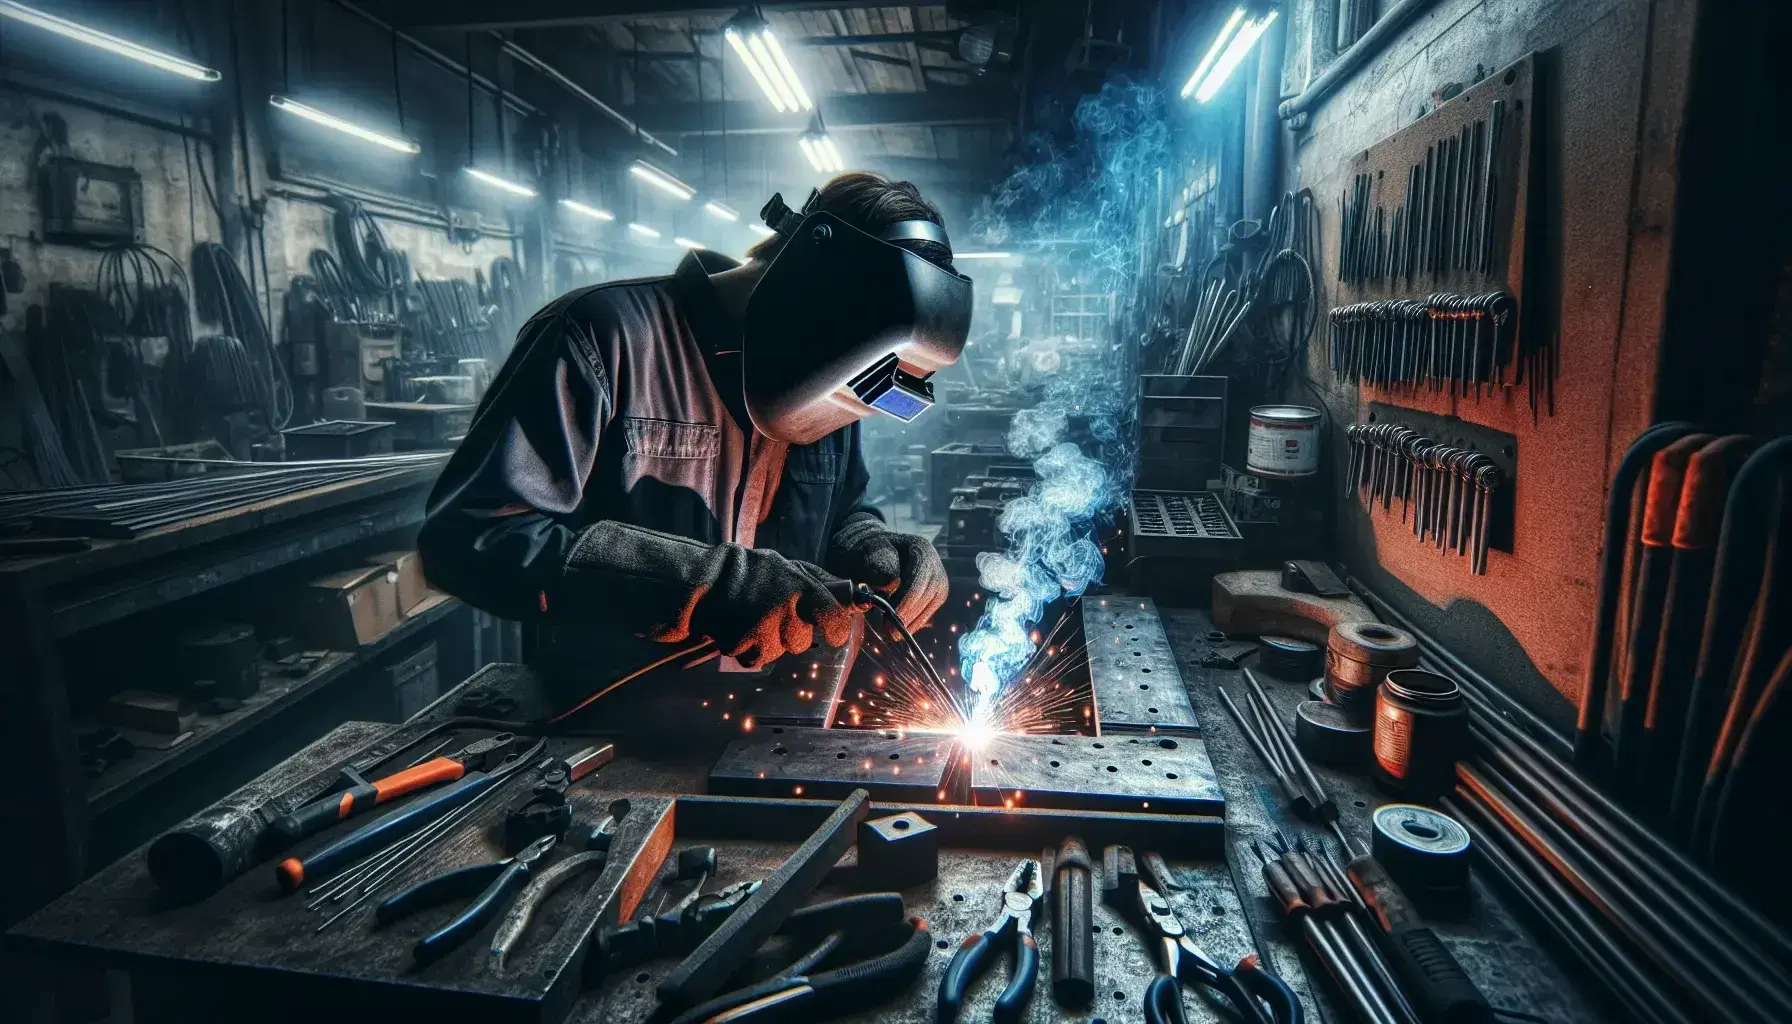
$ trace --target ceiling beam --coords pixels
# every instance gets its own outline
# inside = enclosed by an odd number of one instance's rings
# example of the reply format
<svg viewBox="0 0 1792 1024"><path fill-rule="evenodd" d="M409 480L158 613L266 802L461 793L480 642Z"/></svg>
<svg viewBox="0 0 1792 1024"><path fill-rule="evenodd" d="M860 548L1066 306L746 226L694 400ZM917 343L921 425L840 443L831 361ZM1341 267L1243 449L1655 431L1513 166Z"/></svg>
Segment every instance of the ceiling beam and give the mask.
<svg viewBox="0 0 1792 1024"><path fill-rule="evenodd" d="M506 0L502 4L485 0L388 0L380 7L387 17L403 27L462 30L568 26L644 17L691 14L733 14L741 4L718 3L713 0ZM798 0L794 2L759 3L759 8L769 11L795 11L887 7L890 0Z"/></svg>
<svg viewBox="0 0 1792 1024"><path fill-rule="evenodd" d="M971 88L939 92L832 95L821 98L820 110L830 132L901 126L949 126L1010 124L1015 118L1016 102L1006 90ZM724 123L729 134L799 134L808 126L807 116L777 114L762 100L717 103L642 104L624 110L647 130L658 136L721 134Z"/></svg>

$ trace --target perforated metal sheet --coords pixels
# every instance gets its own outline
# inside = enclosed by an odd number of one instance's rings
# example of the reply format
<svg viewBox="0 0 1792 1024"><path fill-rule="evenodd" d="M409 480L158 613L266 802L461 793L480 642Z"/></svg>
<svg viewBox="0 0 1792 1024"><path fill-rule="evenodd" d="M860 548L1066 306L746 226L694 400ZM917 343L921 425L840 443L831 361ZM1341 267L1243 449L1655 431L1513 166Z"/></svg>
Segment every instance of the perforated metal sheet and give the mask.
<svg viewBox="0 0 1792 1024"><path fill-rule="evenodd" d="M1224 798L1202 741L1184 736L1093 736L1063 735L1002 736L971 754L971 797L976 804L1078 809L1223 814Z"/></svg>
<svg viewBox="0 0 1792 1024"><path fill-rule="evenodd" d="M1178 735L1199 734L1199 724L1153 601L1145 598L1114 596L1103 598L1085 598L1081 605L1095 712L1094 717L1102 734L1159 732Z"/></svg>
<svg viewBox="0 0 1792 1024"><path fill-rule="evenodd" d="M911 802L937 802L950 766L953 740L940 736L908 736L886 731L768 726L731 743L713 767L709 777L709 792L720 795L843 798L856 788L866 788L874 798Z"/></svg>

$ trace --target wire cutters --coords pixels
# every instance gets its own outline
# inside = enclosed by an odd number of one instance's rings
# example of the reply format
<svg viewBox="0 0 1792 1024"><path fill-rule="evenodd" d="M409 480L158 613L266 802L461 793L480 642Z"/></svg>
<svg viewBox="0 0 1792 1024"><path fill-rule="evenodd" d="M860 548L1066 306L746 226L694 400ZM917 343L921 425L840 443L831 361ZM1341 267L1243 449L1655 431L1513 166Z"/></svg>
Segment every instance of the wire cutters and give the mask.
<svg viewBox="0 0 1792 1024"><path fill-rule="evenodd" d="M1257 1024L1304 1024L1304 1009L1295 994L1281 979L1263 967L1254 953L1240 960L1236 968L1228 970L1215 961L1190 938L1165 899L1158 891L1142 880L1137 883L1139 911L1143 925L1157 935L1162 949L1162 971L1147 989L1144 999L1145 1024L1187 1024L1181 993L1182 981L1193 981L1222 994L1245 1020Z"/></svg>
<svg viewBox="0 0 1792 1024"><path fill-rule="evenodd" d="M996 944L1011 927L1016 937L1016 957L1010 982L994 1003L995 1024L1010 1024L1021 1019L1037 978L1039 956L1037 944L1031 932L1031 918L1043 894L1041 862L1024 858L1014 869L1004 886L1002 913L989 928L966 938L949 963L942 977L938 997L938 1024L955 1024L969 987L989 964Z"/></svg>
<svg viewBox="0 0 1792 1024"><path fill-rule="evenodd" d="M473 900L448 924L417 942L413 952L417 962L426 963L453 949L480 929L529 879L535 865L556 843L558 838L550 835L540 838L510 858L466 867L440 874L389 897L376 908L375 918L378 925L385 925L415 912L460 897L474 895Z"/></svg>

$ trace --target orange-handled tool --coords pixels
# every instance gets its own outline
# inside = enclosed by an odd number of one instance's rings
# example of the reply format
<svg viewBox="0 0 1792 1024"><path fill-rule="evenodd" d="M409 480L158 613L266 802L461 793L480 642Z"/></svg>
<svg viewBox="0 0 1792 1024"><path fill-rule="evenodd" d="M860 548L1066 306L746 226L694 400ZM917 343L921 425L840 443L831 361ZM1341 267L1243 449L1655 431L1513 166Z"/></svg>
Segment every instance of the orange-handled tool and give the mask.
<svg viewBox="0 0 1792 1024"><path fill-rule="evenodd" d="M271 833L283 849L336 823L398 797L441 783L459 780L470 771L481 770L502 759L516 740L511 733L502 733L470 744L458 752L437 757L380 779L369 782L350 772L343 772L347 788L313 801L275 820L270 827Z"/></svg>

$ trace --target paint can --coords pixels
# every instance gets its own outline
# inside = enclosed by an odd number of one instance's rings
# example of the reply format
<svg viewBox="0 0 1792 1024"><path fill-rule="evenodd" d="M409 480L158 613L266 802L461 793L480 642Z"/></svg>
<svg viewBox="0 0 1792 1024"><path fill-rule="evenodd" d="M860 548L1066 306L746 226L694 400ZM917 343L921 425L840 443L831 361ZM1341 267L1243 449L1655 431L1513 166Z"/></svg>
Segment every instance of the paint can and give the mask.
<svg viewBox="0 0 1792 1024"><path fill-rule="evenodd" d="M1318 469L1321 414L1316 408L1294 405L1265 405L1251 408L1247 438L1246 469L1252 474L1277 478L1299 478L1314 475Z"/></svg>
<svg viewBox="0 0 1792 1024"><path fill-rule="evenodd" d="M1388 788L1417 800L1432 800L1450 789L1456 779L1455 762L1469 747L1469 709L1457 683L1439 674L1418 669L1402 669L1388 672L1377 689L1373 735L1373 768L1376 779Z"/></svg>

